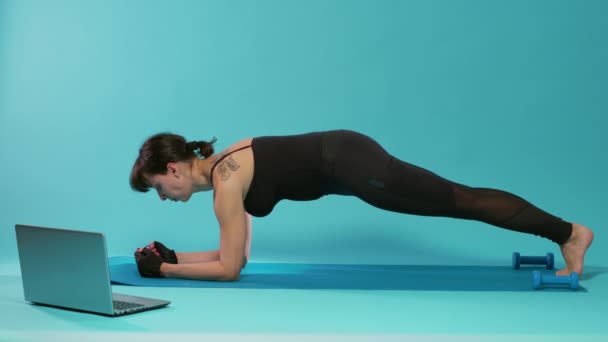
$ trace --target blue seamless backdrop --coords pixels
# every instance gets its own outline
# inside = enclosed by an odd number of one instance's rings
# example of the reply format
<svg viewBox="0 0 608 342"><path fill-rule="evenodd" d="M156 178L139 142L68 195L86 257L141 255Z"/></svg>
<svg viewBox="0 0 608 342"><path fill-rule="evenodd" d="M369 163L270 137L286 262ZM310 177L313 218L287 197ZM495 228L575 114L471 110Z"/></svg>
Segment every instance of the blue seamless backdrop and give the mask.
<svg viewBox="0 0 608 342"><path fill-rule="evenodd" d="M507 190L566 220L583 223L596 231L596 241L587 258L588 264L600 264L608 255L601 245L606 236L601 213L605 205L607 162L606 156L608 55L607 1L486 1L478 0L386 1L271 1L69 1L0 0L0 156L3 162L0 183L0 257L17 262L14 224L21 223L105 232L110 255L126 255L155 238L180 251L217 249L219 236L210 194L198 194L188 203L162 203L155 194L132 193L127 178L142 141L159 130L184 134L189 140L218 138L218 151L244 137L343 128L361 131L375 138L395 156L463 184ZM540 255L558 248L547 240L500 229L479 222L397 214L373 208L354 198L331 196L312 202L280 202L269 217L253 220L253 261L439 264L509 264L511 251Z"/></svg>

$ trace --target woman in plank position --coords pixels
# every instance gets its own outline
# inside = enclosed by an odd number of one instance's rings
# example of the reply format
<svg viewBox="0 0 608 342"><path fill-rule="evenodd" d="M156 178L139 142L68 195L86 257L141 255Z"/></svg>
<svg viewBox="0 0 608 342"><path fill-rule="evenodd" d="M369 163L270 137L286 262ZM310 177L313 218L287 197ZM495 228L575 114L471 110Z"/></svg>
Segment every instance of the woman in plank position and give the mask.
<svg viewBox="0 0 608 342"><path fill-rule="evenodd" d="M195 193L213 190L214 209L220 228L220 250L202 252L176 253L158 242L153 241L146 247L137 249L135 256L140 274L147 277L167 277L236 282L249 257L251 237L251 216L262 217L270 214L278 201L285 199L298 201L313 200L329 194L355 196L376 207L386 210L415 215L448 217L481 221L502 228L547 238L559 245L567 268L558 271L556 275L566 275L573 271L582 274L585 254L593 239L593 231L580 224L567 222L536 207L524 199L511 193L495 189L470 187L447 180L425 169L405 162L391 155L373 139L363 134L345 129L284 136L266 136L244 139L235 143L220 153L214 154L213 143L217 140L188 142L183 136L167 133L156 134L145 141L133 166L130 177L131 188L139 192L155 189L161 200L186 201Z"/></svg>

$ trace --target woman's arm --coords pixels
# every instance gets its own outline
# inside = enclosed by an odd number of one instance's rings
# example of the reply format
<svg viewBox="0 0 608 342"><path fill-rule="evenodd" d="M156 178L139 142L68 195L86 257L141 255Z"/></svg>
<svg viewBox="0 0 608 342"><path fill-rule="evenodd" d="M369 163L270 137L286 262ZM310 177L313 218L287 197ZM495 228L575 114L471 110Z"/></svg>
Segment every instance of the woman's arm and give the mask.
<svg viewBox="0 0 608 342"><path fill-rule="evenodd" d="M244 259L242 267L244 268L246 265L249 259L250 255L251 244L252 232L252 220L250 214L246 213L246 237L245 242Z"/></svg>
<svg viewBox="0 0 608 342"><path fill-rule="evenodd" d="M220 250L211 250L213 251L193 252L182 252L176 253L177 258L179 263L187 264L188 263L197 263L211 261L215 261L219 260L220 256ZM246 235L243 268L247 263L250 256L251 243L252 231L252 220L250 215L246 213Z"/></svg>
<svg viewBox="0 0 608 342"><path fill-rule="evenodd" d="M177 258L179 263L187 264L188 263L195 263L211 261L215 261L219 260L219 250L211 250L213 251L193 252L184 252L176 253Z"/></svg>
<svg viewBox="0 0 608 342"><path fill-rule="evenodd" d="M241 187L235 182L228 182L223 184L221 191L216 189L214 205L216 216L220 225L220 241L219 260L184 264L174 264L162 263L160 270L161 276L168 277L206 280L229 281L235 281L239 280L241 270L244 264L245 256L248 219L244 210Z"/></svg>

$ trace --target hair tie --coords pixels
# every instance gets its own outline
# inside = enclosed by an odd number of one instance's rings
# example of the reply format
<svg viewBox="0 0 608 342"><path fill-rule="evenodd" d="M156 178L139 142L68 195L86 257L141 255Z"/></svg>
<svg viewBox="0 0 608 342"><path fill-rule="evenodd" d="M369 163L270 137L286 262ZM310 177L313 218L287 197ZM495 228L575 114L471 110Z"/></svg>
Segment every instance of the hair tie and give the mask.
<svg viewBox="0 0 608 342"><path fill-rule="evenodd" d="M193 151L197 149L198 149L198 142L191 141L191 142L186 143L186 147L187 151Z"/></svg>

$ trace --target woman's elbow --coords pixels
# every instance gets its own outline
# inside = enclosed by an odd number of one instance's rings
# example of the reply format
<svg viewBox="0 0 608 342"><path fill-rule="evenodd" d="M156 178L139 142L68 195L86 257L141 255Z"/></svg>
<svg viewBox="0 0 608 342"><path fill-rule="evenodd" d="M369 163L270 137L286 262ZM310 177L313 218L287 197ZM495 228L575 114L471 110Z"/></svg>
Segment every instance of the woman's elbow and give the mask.
<svg viewBox="0 0 608 342"><path fill-rule="evenodd" d="M232 271L226 272L226 273L220 280L220 281L231 282L235 282L240 280L240 269L236 271Z"/></svg>
<svg viewBox="0 0 608 342"><path fill-rule="evenodd" d="M237 275L229 275L224 277L220 279L220 281L227 282L238 282L240 279L240 274L235 274Z"/></svg>

